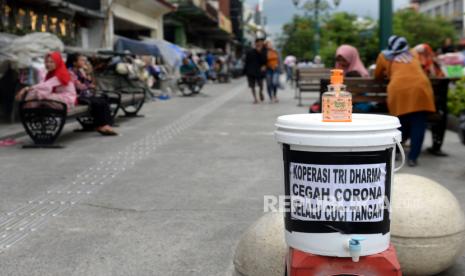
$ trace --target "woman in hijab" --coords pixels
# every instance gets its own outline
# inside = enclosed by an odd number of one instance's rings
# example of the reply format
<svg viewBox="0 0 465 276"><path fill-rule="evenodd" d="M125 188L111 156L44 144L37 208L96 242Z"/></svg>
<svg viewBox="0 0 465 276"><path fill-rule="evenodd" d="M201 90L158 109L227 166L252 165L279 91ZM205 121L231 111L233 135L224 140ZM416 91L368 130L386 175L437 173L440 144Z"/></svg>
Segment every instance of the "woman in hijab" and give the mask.
<svg viewBox="0 0 465 276"><path fill-rule="evenodd" d="M336 52L336 68L344 70L345 76L354 77L368 77L369 75L367 70L363 64L360 58L358 50L354 47L349 45L341 45Z"/></svg>
<svg viewBox="0 0 465 276"><path fill-rule="evenodd" d="M26 100L55 100L66 104L68 109L69 110L73 108L76 102L76 92L75 87L71 79L71 77L59 52L52 52L45 57L45 66L47 73L44 81L30 87L26 87L19 91L16 97L18 101L23 99L25 97Z"/></svg>
<svg viewBox="0 0 465 276"><path fill-rule="evenodd" d="M425 44L420 44L416 46L413 50L413 52L417 57L418 58L425 73L430 77L443 77L445 76L441 69L439 65L436 61L436 57L434 52L430 46L429 44L423 43Z"/></svg>
<svg viewBox="0 0 465 276"><path fill-rule="evenodd" d="M387 88L388 95L387 100L388 107L390 114L399 117L403 141L410 139L410 151L408 155L408 165L412 167L417 165L417 160L421 151L427 124L427 114L431 112L435 112L435 107L432 87L430 81L423 71L419 61L410 51L407 41L404 37L394 36L390 36L388 43L388 49L379 54L376 64L375 78L380 79L387 77L390 81Z"/></svg>
<svg viewBox="0 0 465 276"><path fill-rule="evenodd" d="M111 114L110 104L107 98L98 96L94 94L95 88L96 87L94 78L92 76L88 66L86 57L80 54L73 54L68 56L67 63L71 77L71 79L75 86L78 96L78 103L84 105L90 105L90 114L93 119L93 123L96 131L105 136L113 136L118 135L111 126L113 123L113 118Z"/></svg>

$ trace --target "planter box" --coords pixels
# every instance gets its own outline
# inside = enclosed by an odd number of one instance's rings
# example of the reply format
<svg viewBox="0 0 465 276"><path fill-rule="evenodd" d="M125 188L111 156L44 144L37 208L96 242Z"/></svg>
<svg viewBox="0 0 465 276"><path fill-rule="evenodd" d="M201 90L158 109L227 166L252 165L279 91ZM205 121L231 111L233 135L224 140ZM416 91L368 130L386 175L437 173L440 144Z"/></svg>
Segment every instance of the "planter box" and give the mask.
<svg viewBox="0 0 465 276"><path fill-rule="evenodd" d="M459 122L459 118L453 115L449 114L448 117L448 124L447 129L456 132L458 132Z"/></svg>
<svg viewBox="0 0 465 276"><path fill-rule="evenodd" d="M451 115L449 115L448 118L448 129L455 132L459 135L461 141L465 146L465 129L464 131L463 126L462 124L462 129L460 129L460 121L458 117Z"/></svg>

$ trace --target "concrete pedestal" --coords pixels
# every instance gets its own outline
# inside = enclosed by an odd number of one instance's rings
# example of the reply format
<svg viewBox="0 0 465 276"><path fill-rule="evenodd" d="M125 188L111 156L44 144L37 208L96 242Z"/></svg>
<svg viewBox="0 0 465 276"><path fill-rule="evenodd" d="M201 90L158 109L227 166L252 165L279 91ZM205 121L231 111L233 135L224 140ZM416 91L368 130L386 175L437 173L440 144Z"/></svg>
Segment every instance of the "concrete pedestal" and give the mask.
<svg viewBox="0 0 465 276"><path fill-rule="evenodd" d="M395 246L402 271L404 276L424 276L436 274L449 268L463 252L465 236L465 221L463 213L457 200L452 193L437 183L429 179L414 175L400 174L395 176L392 191L392 199L391 242ZM234 260L237 275L246 276L283 276L287 249L284 239L284 232L283 213L270 213L263 216L244 233L237 247Z"/></svg>
<svg viewBox="0 0 465 276"><path fill-rule="evenodd" d="M465 235L465 222L463 213L457 200L452 193L439 184L427 178L408 174L399 174L394 177L394 185L392 191L392 202L391 241L396 248L403 273L410 276L420 275L424 276L433 275L445 270L453 264L463 251Z"/></svg>
<svg viewBox="0 0 465 276"><path fill-rule="evenodd" d="M266 275L269 276L283 276L285 269L285 256L287 251L287 247L284 240L284 221L282 213L267 213L246 230L240 240L235 253L234 260L235 269L239 274L237 275L250 276Z"/></svg>

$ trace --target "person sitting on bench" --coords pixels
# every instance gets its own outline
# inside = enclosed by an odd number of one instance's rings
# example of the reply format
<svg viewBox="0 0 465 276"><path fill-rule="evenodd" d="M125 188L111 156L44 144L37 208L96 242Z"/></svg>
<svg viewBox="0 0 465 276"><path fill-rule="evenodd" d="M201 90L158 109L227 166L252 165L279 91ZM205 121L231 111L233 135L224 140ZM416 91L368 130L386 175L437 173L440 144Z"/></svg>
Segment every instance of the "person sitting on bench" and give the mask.
<svg viewBox="0 0 465 276"><path fill-rule="evenodd" d="M337 69L343 69L345 77L367 77L369 76L368 72L360 58L358 50L354 47L349 45L341 45L336 52L336 65L335 65Z"/></svg>
<svg viewBox="0 0 465 276"><path fill-rule="evenodd" d="M78 96L78 103L84 105L90 105L90 113L97 132L105 136L113 136L117 134L111 126L113 123L113 118L111 114L110 104L106 98L102 97L97 97L94 93L95 85L94 80L86 69L87 67L87 62L86 57L80 54L73 54L68 56L67 63L71 77L76 89Z"/></svg>
<svg viewBox="0 0 465 276"><path fill-rule="evenodd" d="M416 56L419 60L422 67L424 71L428 77L445 77L445 75L436 59L436 56L434 52L429 44L424 43L416 46L412 51L413 55L417 55Z"/></svg>
<svg viewBox="0 0 465 276"><path fill-rule="evenodd" d="M358 51L355 47L348 45L341 45L336 51L336 68L344 70L344 75L349 78L368 77L369 74L360 57ZM354 112L361 112L365 113L376 109L377 105L370 102L359 102L354 104Z"/></svg>
<svg viewBox="0 0 465 276"><path fill-rule="evenodd" d="M200 71L197 67L194 62L185 57L186 58L183 58L182 64L180 68L180 72L182 76L198 76Z"/></svg>
<svg viewBox="0 0 465 276"><path fill-rule="evenodd" d="M16 96L16 100L48 100L58 101L67 105L68 111L75 107L74 106L76 101L76 91L73 82L71 81L71 77L59 52L51 52L45 58L45 67L48 73L43 81L35 85L29 87L25 87L18 92Z"/></svg>
<svg viewBox="0 0 465 276"><path fill-rule="evenodd" d="M399 118L401 124L402 140L410 139L410 151L408 155L408 165L412 167L417 166L417 160L421 152L427 125L427 114L436 111L432 85L423 70L417 57L411 53L407 40L403 37L395 36L390 36L388 43L388 48L379 54L376 63L375 78L382 79L386 77L390 80L387 89L387 99L388 109L390 114Z"/></svg>
<svg viewBox="0 0 465 276"><path fill-rule="evenodd" d="M200 70L194 62L186 57L183 59L183 63L180 69L181 77L184 79L192 79L200 85L198 86L203 86L205 83L205 81L201 74Z"/></svg>

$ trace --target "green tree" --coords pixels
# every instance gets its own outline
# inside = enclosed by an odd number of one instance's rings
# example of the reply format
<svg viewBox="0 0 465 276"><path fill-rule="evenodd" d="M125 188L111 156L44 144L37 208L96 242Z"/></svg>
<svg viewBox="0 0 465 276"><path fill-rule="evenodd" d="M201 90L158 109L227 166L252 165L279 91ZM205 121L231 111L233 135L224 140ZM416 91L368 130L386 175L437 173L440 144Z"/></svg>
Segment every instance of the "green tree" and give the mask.
<svg viewBox="0 0 465 276"><path fill-rule="evenodd" d="M334 55L338 46L344 44L349 44L359 49L362 59L372 63L376 59L378 40L376 23L371 19L358 20L357 16L349 13L342 12L335 13L323 19L321 29L321 44L320 55L327 66L333 66L335 58ZM295 16L292 22L288 23L283 26L283 33L278 39L278 45L282 50L284 55L292 54L301 59L311 59L316 55L313 51L314 31L314 22L311 17Z"/></svg>
<svg viewBox="0 0 465 276"><path fill-rule="evenodd" d="M348 44L354 46L359 50L361 58L366 66L374 63L379 53L379 28L377 22L369 18L361 18L353 14L342 12L338 12L329 15L323 18L321 26L321 47L320 54L325 64L329 67L334 66L335 54L337 47L343 44ZM429 43L433 49L439 48L446 37L456 38L456 32L452 23L442 18L435 18L406 9L398 11L394 14L393 23L393 28L394 34L406 37L411 47L421 43ZM285 55L292 54L300 58L311 58L314 56L313 49L313 44L314 26L312 20L308 17L302 17L296 16L291 23L284 25L283 30L284 35L280 37L279 42Z"/></svg>
<svg viewBox="0 0 465 276"><path fill-rule="evenodd" d="M329 11L333 9L333 7L328 0L320 0L317 6L315 0L304 0L298 2L301 4L299 9L304 11L304 16L294 16L293 20L283 26L283 34L277 38L279 48L283 50L283 55L291 54L296 56L301 59L311 59L315 56L313 52L315 33L315 23L313 15L317 8L319 12L319 22L323 18L329 16Z"/></svg>
<svg viewBox="0 0 465 276"><path fill-rule="evenodd" d="M427 43L434 49L439 48L447 37L454 39L457 35L453 24L445 19L440 17L432 17L425 14L419 13L412 10L400 10L395 13L393 20L393 30L394 34L406 37L411 47L421 43Z"/></svg>
<svg viewBox="0 0 465 276"><path fill-rule="evenodd" d="M456 116L460 116L460 113L465 111L465 78L462 78L461 80L457 82L455 88L449 90L448 97L448 106L450 113Z"/></svg>
<svg viewBox="0 0 465 276"><path fill-rule="evenodd" d="M322 29L322 45L321 56L327 66L333 66L335 62L335 54L337 47L343 44L348 44L354 46L359 50L361 58L367 63L372 63L375 59L378 51L377 44L378 44L377 27L376 22L369 18L358 18L356 15L343 12L333 14L328 19L324 21Z"/></svg>
<svg viewBox="0 0 465 276"><path fill-rule="evenodd" d="M320 21L322 17L323 16L327 16L329 11L333 9L333 8L329 3L327 0L320 0L318 4L319 5L317 5L315 0L308 0L302 5L302 9L308 14L314 15L313 14L317 9L320 14Z"/></svg>
<svg viewBox="0 0 465 276"><path fill-rule="evenodd" d="M284 25L283 28L283 33L278 39L278 47L282 50L283 56L291 54L301 59L308 58L306 59L311 59L313 56L312 46L314 41L314 30L313 26L314 22L310 18L306 17L298 16L294 16L293 21Z"/></svg>

